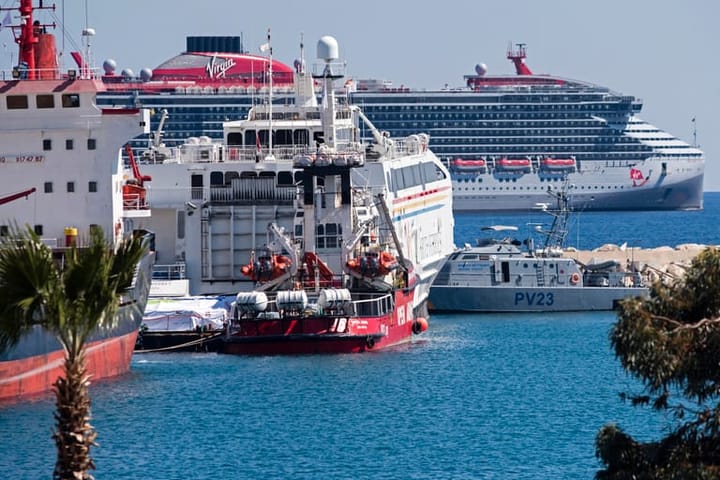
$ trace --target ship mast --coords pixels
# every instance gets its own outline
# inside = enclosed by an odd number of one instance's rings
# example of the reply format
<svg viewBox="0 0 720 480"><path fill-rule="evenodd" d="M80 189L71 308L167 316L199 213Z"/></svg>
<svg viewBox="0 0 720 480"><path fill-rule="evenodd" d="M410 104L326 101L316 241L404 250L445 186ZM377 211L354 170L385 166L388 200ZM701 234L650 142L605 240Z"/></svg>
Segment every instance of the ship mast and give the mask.
<svg viewBox="0 0 720 480"><path fill-rule="evenodd" d="M33 21L33 14L34 8L31 0L21 0L20 5L17 9L20 14L20 25L9 25L13 32L17 44L19 48L18 65L14 70L13 76L20 77L22 71L22 78L31 79L39 78L36 66L36 47L40 40L38 35L42 33L46 27L56 28L55 23L47 24L42 24L38 21ZM43 6L41 2L37 9L55 10L55 5L47 6ZM14 8L6 8L0 7L0 11L8 11L17 10Z"/></svg>
<svg viewBox="0 0 720 480"><path fill-rule="evenodd" d="M516 44L516 49L512 49L512 44L508 47L507 58L512 61L515 67L517 75L532 75L532 73L528 66L523 62L526 57L526 44L522 43Z"/></svg>
<svg viewBox="0 0 720 480"><path fill-rule="evenodd" d="M268 96L269 100L268 111L269 128L268 133L268 140L269 144L268 149L268 154L265 159L267 161L273 161L274 157L272 152L273 144L273 128L272 130L273 112L273 62L271 40L271 33L268 27L267 40L267 49L269 49L269 66L268 70L269 76L269 87Z"/></svg>

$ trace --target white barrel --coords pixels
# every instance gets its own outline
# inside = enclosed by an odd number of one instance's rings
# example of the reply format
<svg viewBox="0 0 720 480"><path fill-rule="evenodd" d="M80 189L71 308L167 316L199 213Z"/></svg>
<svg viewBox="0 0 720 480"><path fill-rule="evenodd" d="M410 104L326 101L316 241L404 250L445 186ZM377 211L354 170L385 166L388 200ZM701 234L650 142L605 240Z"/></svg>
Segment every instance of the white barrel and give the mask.
<svg viewBox="0 0 720 480"><path fill-rule="evenodd" d="M268 300L266 294L263 292L241 292L237 294L235 302L237 310L244 313L251 312L263 312L267 307Z"/></svg>
<svg viewBox="0 0 720 480"><path fill-rule="evenodd" d="M349 289L324 289L320 291L318 298L318 304L321 308L328 309L336 309L351 303L351 295Z"/></svg>
<svg viewBox="0 0 720 480"><path fill-rule="evenodd" d="M305 310L308 304L307 293L303 290L290 290L286 291L281 291L277 292L276 303L278 309L300 311Z"/></svg>

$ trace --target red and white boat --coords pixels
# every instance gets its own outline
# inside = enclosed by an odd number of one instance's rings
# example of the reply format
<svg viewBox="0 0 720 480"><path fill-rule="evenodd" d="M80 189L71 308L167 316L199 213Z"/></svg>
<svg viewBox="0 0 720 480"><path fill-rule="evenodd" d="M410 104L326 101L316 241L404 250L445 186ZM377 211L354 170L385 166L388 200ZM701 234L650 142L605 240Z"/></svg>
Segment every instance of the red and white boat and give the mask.
<svg viewBox="0 0 720 480"><path fill-rule="evenodd" d="M452 169L458 172L485 172L487 169L487 162L483 159L474 159L468 160L457 158L451 161L451 165Z"/></svg>
<svg viewBox="0 0 720 480"><path fill-rule="evenodd" d="M511 172L528 173L531 171L531 160L528 158L500 158L495 161L495 166L496 170L501 171Z"/></svg>
<svg viewBox="0 0 720 480"><path fill-rule="evenodd" d="M130 139L148 131L149 117L147 110L99 108L95 96L105 88L99 80L91 78L87 70L61 72L56 62L55 37L46 31L54 26L34 19L33 12L54 7L33 7L32 0L21 0L19 8L0 8L0 17L21 19L19 24L9 26L19 47L19 62L12 72L6 72L0 84L0 235L7 235L12 225L31 225L44 242L59 255L70 245L82 246L91 229L101 227L110 242L117 242L132 231L132 217L149 215L149 211L125 210L123 202L125 175L120 149ZM46 392L63 372L64 350L50 331L35 329L9 348L0 352L0 401L15 401ZM154 252L149 251L138 267L135 283L122 299L115 328L96 332L87 343L86 356L90 376L95 380L121 374L128 371L149 289Z"/></svg>
<svg viewBox="0 0 720 480"><path fill-rule="evenodd" d="M540 160L540 168L545 171L560 172L566 173L571 172L575 172L577 167L575 158L572 157L568 158L557 158L547 157Z"/></svg>
<svg viewBox="0 0 720 480"><path fill-rule="evenodd" d="M259 165L267 167L289 156L302 184L296 203L295 221L289 233L275 222L271 222L263 260L271 275L257 276L261 262L253 261L241 268L257 280L254 290L237 293L221 352L233 354L282 354L366 352L404 343L427 328L427 291L452 244L452 221L451 182L448 170L428 148L426 138L416 135L403 140L391 139L376 130L356 106L335 102L333 80L341 78L342 64L337 61L337 43L332 37L323 37L318 44L318 55L324 61L313 78L324 85L324 100L320 106L313 95L289 105L258 104L238 127L246 131L311 129L300 137L322 141L319 146L312 143L301 148L278 145ZM298 94L312 90L313 79L300 68L297 73ZM359 137L361 120L373 134L374 142L366 146ZM310 161L313 155L321 152L326 161ZM294 120L272 121L274 117ZM282 268L275 268L281 258Z"/></svg>

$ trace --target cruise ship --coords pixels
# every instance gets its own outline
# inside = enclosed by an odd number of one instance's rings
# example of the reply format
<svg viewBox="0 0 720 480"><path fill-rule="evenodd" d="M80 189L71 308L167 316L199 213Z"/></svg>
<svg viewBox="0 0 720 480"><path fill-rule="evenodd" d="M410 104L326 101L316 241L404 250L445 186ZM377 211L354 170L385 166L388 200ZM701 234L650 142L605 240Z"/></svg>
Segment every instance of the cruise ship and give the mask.
<svg viewBox="0 0 720 480"><path fill-rule="evenodd" d="M568 180L573 187L570 207L579 210L661 210L702 208L704 152L639 118L642 100L592 83L553 76L534 74L526 63L527 46L520 44L508 48L507 56L517 71L512 75L488 75L486 65L478 64L473 75L466 75L464 87L433 90L394 88L390 82L373 80L348 80L342 89L349 102L359 106L376 128L402 138L419 131L430 134L431 148L452 172L454 211L525 211L544 201L548 187ZM152 127L168 144L183 143L188 137L222 139L223 122L244 117L253 105L267 100L263 94L269 87L269 58L245 53L239 37L187 37L186 50L152 70L143 69L138 76L126 69L117 74L114 61L106 61L104 78L109 90L98 99L103 105L141 105L155 110ZM292 102L292 68L273 60L274 102L281 104ZM145 146L149 140L145 137L136 139L135 147Z"/></svg>

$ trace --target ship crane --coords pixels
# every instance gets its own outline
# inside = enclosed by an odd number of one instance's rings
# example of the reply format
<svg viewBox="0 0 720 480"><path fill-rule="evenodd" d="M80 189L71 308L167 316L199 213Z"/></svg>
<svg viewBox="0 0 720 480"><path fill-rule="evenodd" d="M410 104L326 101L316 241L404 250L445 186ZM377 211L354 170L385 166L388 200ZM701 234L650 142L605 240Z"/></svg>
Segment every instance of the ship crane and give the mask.
<svg viewBox="0 0 720 480"><path fill-rule="evenodd" d="M23 197L27 197L36 191L35 187L30 188L20 192L1 197L0 198L0 205L2 205L13 201Z"/></svg>

